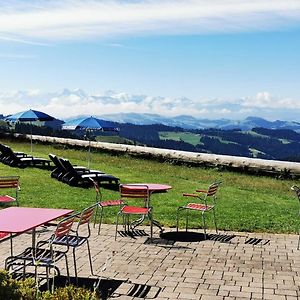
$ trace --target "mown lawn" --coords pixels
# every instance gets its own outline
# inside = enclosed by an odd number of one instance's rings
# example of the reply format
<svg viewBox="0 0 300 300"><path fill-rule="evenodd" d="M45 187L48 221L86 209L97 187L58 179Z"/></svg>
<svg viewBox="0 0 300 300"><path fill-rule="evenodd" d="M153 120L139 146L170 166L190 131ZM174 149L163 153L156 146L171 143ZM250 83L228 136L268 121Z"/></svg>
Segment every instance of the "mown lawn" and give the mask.
<svg viewBox="0 0 300 300"><path fill-rule="evenodd" d="M176 217L177 207L187 202L187 198L180 196L184 192L191 192L199 188L205 188L215 180L222 181L216 212L219 229L224 230L288 233L294 233L298 232L299 221L298 216L298 201L290 188L294 184L300 184L298 180L280 180L268 177L263 177L196 167L179 166L150 160L135 158L125 155L111 155L106 153L94 152L92 156L91 168L101 170L119 177L122 183L164 183L173 186L172 190L166 193L152 195L152 203L155 219L159 220L165 227L174 227L176 223ZM92 188L87 189L68 186L50 177L50 171L33 168L20 169L10 167L0 163L0 175L19 175L21 179L20 206L70 208L78 211L95 202L95 193ZM64 149L61 145L44 145L34 144L33 155L47 158L49 152L69 159L73 164L86 165L87 154L85 150ZM29 143L22 143L0 140L1 143L7 144L17 151L31 152ZM113 223L116 217L116 209L107 209L105 213L104 222ZM104 198L118 199L118 192L106 189L102 190ZM199 213L190 223L191 227L197 228L201 227L201 221ZM208 218L208 226L213 228L212 218Z"/></svg>

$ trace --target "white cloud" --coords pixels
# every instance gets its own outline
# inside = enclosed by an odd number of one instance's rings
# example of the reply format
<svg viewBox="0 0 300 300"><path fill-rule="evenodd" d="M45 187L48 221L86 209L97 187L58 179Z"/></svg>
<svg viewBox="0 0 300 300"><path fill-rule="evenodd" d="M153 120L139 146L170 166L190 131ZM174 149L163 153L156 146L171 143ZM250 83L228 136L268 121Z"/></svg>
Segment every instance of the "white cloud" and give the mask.
<svg viewBox="0 0 300 300"><path fill-rule="evenodd" d="M185 98L158 97L142 95L135 95L110 91L100 95L90 95L84 91L79 89L71 90L66 89L56 93L44 93L38 90L23 91L0 93L0 99L1 113L5 115L19 112L30 108L40 110L50 114L57 118L64 119L81 115L91 115L98 116L106 114L122 113L126 112L145 113L151 113L166 116L191 115L197 117L211 119L223 118L232 119L240 119L250 116L256 116L263 117L268 119L297 120L300 112L300 100L288 98L273 97L269 92L261 92L253 97L246 97L242 99L233 99L229 100L221 99L210 99L196 100Z"/></svg>
<svg viewBox="0 0 300 300"><path fill-rule="evenodd" d="M65 1L52 1L40 0L30 4L26 1L17 1L0 3L0 31L4 38L14 40L18 42L33 43L37 40L78 39L86 38L144 34L173 34L221 32L233 32L259 30L269 30L275 28L282 28L295 25L300 19L300 0L166 0L116 1L108 0L98 1L94 0L80 1L71 0Z"/></svg>
<svg viewBox="0 0 300 300"><path fill-rule="evenodd" d="M300 109L300 104L299 100L290 98L280 97L274 97L268 92L260 92L254 97L245 97L241 103L241 106L252 108L271 108L275 110L276 109Z"/></svg>

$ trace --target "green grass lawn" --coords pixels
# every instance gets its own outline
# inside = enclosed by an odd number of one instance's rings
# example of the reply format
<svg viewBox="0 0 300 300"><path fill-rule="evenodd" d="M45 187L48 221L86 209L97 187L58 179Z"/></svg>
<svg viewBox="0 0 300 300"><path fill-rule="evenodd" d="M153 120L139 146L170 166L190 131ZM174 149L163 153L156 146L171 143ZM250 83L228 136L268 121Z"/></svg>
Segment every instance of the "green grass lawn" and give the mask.
<svg viewBox="0 0 300 300"><path fill-rule="evenodd" d="M184 192L192 192L196 189L205 188L212 182L216 180L222 181L216 211L218 225L219 229L224 230L289 233L297 233L299 224L298 215L298 201L290 188L294 184L300 184L297 180L280 180L268 177L263 177L196 167L179 166L150 160L134 158L127 155L110 155L106 153L93 152L90 168L102 170L120 178L122 183L162 183L171 185L173 189L165 193L152 195L151 202L154 209L154 217L167 227L174 227L176 223L176 214L178 206L182 205L189 200L180 196ZM94 203L95 199L95 190L68 186L50 177L50 171L33 168L20 169L10 167L0 163L0 175L19 175L21 181L20 206L70 208L78 211ZM65 149L61 146L55 145L43 145L35 144L33 148L33 155L47 158L49 152L69 159L74 164L87 166L86 160L87 156L86 150ZM16 151L30 152L30 144L13 142L5 140L0 140L3 144L8 144ZM116 209L106 209L103 221L107 223L115 223ZM106 189L102 190L105 199L118 199L118 192ZM196 228L201 228L201 217L199 213L191 219L190 226ZM208 217L208 226L213 228L212 218ZM183 226L183 218L180 225Z"/></svg>

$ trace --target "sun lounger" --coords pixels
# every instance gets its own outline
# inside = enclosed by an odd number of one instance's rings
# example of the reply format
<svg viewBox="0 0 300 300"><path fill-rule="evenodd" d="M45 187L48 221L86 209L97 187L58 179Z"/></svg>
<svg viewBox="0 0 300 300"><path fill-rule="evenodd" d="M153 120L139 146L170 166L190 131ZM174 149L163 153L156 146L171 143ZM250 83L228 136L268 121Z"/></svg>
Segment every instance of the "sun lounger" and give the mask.
<svg viewBox="0 0 300 300"><path fill-rule="evenodd" d="M64 176L62 177L62 181L67 183L72 186L84 185L88 186L92 184L91 183L90 178L91 178L100 183L105 182L111 184L113 183L117 185L119 184L119 178L116 177L112 175L110 175L98 170L91 170L84 167L73 166L68 159L60 158L59 159L66 172Z"/></svg>
<svg viewBox="0 0 300 300"><path fill-rule="evenodd" d="M28 166L41 167L50 167L51 165L50 166L51 161L43 158L41 158L29 156L25 154L21 155L17 153L13 152L13 151L10 147L6 146L5 155L5 156L2 160L2 162L10 166L15 167L24 168Z"/></svg>

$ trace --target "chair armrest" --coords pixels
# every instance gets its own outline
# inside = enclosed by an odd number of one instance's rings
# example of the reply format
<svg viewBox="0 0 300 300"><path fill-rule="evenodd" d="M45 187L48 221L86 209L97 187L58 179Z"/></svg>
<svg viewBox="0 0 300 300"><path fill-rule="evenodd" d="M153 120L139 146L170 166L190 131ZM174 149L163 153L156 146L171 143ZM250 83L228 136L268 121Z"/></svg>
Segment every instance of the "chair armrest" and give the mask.
<svg viewBox="0 0 300 300"><path fill-rule="evenodd" d="M183 192L183 196L190 197L197 197L198 199L199 195L196 194L184 193Z"/></svg>
<svg viewBox="0 0 300 300"><path fill-rule="evenodd" d="M203 193L207 193L209 191L205 190L196 190L196 192Z"/></svg>

